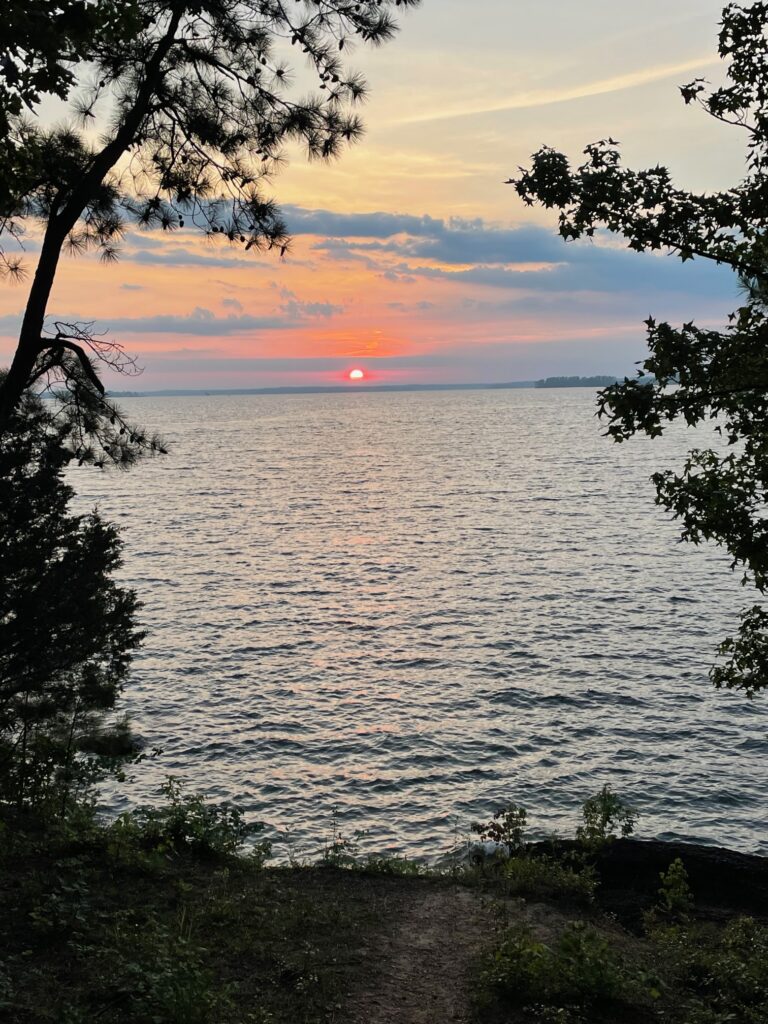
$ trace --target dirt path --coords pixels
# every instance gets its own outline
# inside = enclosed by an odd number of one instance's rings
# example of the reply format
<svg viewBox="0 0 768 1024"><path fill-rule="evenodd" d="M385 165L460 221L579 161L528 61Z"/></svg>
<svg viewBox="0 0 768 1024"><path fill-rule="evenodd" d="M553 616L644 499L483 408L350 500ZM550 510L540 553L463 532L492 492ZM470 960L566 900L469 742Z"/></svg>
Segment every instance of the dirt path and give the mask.
<svg viewBox="0 0 768 1024"><path fill-rule="evenodd" d="M492 939L492 914L476 892L456 887L422 888L404 892L395 890L388 894L386 912L382 917L382 929L371 936L366 948L359 951L364 965L361 983L350 995L348 1006L350 1020L356 1024L464 1024L470 1020L470 974L474 958Z"/></svg>

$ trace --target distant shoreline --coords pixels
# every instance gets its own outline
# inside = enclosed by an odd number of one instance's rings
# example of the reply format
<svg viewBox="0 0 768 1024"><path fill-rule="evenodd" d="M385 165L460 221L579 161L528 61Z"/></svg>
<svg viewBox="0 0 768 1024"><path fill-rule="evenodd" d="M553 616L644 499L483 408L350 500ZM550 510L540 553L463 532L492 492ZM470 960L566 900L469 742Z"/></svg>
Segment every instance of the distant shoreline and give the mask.
<svg viewBox="0 0 768 1024"><path fill-rule="evenodd" d="M345 394L357 394L365 392L385 393L487 390L532 389L554 387L582 387L593 388L600 386L591 383L549 384L545 381L530 380L498 383L444 384L364 384L289 386L260 388L206 389L169 389L138 391L110 391L109 396L116 399L163 397L207 397L261 395ZM583 377L586 382L592 379ZM612 383L617 378L610 378ZM580 379L570 378L575 381Z"/></svg>

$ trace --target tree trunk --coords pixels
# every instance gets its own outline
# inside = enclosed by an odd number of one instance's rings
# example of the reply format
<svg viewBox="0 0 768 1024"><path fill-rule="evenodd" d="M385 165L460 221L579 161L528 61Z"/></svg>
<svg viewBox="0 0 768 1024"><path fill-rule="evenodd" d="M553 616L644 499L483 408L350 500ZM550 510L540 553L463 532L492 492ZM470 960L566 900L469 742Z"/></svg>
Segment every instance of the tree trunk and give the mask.
<svg viewBox="0 0 768 1024"><path fill-rule="evenodd" d="M146 75L136 94L135 102L111 141L95 156L90 167L79 182L74 183L70 196L63 203L60 211L52 215L48 222L41 254L27 303L16 352L6 378L0 386L0 436L4 433L25 389L30 385L34 365L41 350L41 336L48 304L64 241L92 200L102 182L132 142L145 116L162 75L162 65L175 41L175 34L184 12L180 7L172 14L167 27L146 67Z"/></svg>
<svg viewBox="0 0 768 1024"><path fill-rule="evenodd" d="M54 229L59 226L53 222L49 222L24 315L17 348L7 375L0 388L0 435L6 430L11 417L24 391L29 384L34 366L40 351L40 343L47 307L55 276L65 235Z"/></svg>

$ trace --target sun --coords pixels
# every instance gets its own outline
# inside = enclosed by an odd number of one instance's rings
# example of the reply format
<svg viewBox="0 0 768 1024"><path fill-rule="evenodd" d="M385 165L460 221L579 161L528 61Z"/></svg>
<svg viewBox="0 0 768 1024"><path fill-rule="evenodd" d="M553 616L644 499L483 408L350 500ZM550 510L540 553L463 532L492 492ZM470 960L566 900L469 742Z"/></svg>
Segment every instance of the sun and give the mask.
<svg viewBox="0 0 768 1024"><path fill-rule="evenodd" d="M361 369L353 369L349 372L348 377L350 381L360 381L365 379L365 372Z"/></svg>

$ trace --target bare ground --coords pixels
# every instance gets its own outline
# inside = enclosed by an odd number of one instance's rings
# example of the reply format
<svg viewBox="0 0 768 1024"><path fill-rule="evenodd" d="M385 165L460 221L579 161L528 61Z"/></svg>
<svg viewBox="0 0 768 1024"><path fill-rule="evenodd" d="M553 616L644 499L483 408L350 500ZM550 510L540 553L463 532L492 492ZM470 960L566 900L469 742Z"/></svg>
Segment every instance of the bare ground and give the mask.
<svg viewBox="0 0 768 1024"><path fill-rule="evenodd" d="M350 995L347 1007L350 1021L357 1024L466 1024L470 1019L470 979L473 963L480 952L493 941L493 913L477 892L452 886L422 886L392 888L385 898L386 910L380 917L380 927L368 934L366 947L358 951L362 961L360 978Z"/></svg>

